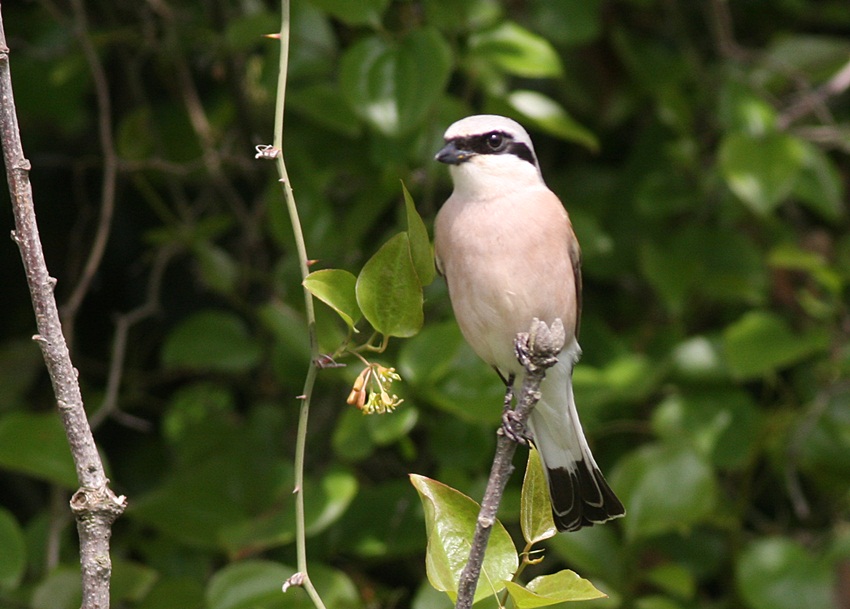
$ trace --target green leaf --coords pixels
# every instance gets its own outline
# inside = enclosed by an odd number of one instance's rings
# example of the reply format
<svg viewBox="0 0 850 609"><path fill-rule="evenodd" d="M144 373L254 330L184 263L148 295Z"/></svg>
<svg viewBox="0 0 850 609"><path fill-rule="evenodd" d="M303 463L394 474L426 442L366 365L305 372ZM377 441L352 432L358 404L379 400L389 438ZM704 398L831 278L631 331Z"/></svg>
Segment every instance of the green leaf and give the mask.
<svg viewBox="0 0 850 609"><path fill-rule="evenodd" d="M248 609L281 600L284 596L281 590L282 584L294 573L294 569L269 561L251 560L231 564L216 572L210 580L206 594L208 609Z"/></svg>
<svg viewBox="0 0 850 609"><path fill-rule="evenodd" d="M281 590L282 584L296 571L290 567L263 560L248 560L228 565L214 574L206 590L207 609L309 609L315 606L302 589L297 587L289 588L285 594ZM336 607L348 609L357 609L363 606L356 588L349 578L342 572L311 562L310 567L310 577L328 607Z"/></svg>
<svg viewBox="0 0 850 609"><path fill-rule="evenodd" d="M113 601L130 601L136 603L147 595L158 578L158 573L151 567L135 562L119 559L113 561L112 576L110 582L110 595Z"/></svg>
<svg viewBox="0 0 850 609"><path fill-rule="evenodd" d="M186 368L194 370L211 370L228 373L243 373L249 371L259 362L261 354L259 346L249 332L243 321L234 314L223 311L208 310L196 313L185 319L170 332L163 347L162 356L163 365L168 368Z"/></svg>
<svg viewBox="0 0 850 609"><path fill-rule="evenodd" d="M602 26L602 0L562 0L555 2L548 0L538 0L530 5L537 28L546 38L559 45L574 45L587 44L599 36Z"/></svg>
<svg viewBox="0 0 850 609"><path fill-rule="evenodd" d="M440 324L429 324L417 336L403 343L400 351L398 368L402 377L433 405L466 421L483 422L494 424L500 420L504 386L490 367L477 357L463 338L454 320Z"/></svg>
<svg viewBox="0 0 850 609"><path fill-rule="evenodd" d="M734 469L745 468L751 463L751 459L758 446L757 440L762 428L762 418L751 397L741 389L726 387L718 387L685 394L671 395L658 405L652 415L652 427L657 436L674 441L687 438L692 446L704 457L709 458L716 467Z"/></svg>
<svg viewBox="0 0 850 609"><path fill-rule="evenodd" d="M430 28L414 29L398 43L377 35L363 39L348 49L342 57L340 65L340 88L356 114L386 136L397 136L414 130L424 119L427 112L442 94L450 73L452 55L449 46L436 30Z"/></svg>
<svg viewBox="0 0 850 609"><path fill-rule="evenodd" d="M631 453L621 461L613 473L611 482L628 509L628 517L623 522L627 538L633 540L687 529L707 519L717 504L719 489L712 470L708 463L687 446L647 445Z"/></svg>
<svg viewBox="0 0 850 609"><path fill-rule="evenodd" d="M521 500L520 523L525 541L530 544L537 543L556 535L557 531L553 520L547 482L538 451L531 446L521 493Z"/></svg>
<svg viewBox="0 0 850 609"><path fill-rule="evenodd" d="M304 286L315 296L335 310L351 329L357 330L354 327L362 315L357 302L356 289L357 278L348 271L337 269L324 269L309 274L303 282Z"/></svg>
<svg viewBox="0 0 850 609"><path fill-rule="evenodd" d="M728 367L732 374L741 379L756 378L791 365L826 349L831 342L827 328L815 328L800 334L794 333L783 319L777 315L766 311L751 311L726 329L723 334L724 348Z"/></svg>
<svg viewBox="0 0 850 609"><path fill-rule="evenodd" d="M204 589L200 581L188 576L178 576L170 577L166 576L158 580L147 595L138 605L133 605L137 609L169 609L178 607L182 609L204 609Z"/></svg>
<svg viewBox="0 0 850 609"><path fill-rule="evenodd" d="M322 476L320 487L315 480L309 488L305 489L305 509L308 516L306 524L306 534L311 535L319 533L338 520L348 507L353 499L357 495L358 485L357 479L352 473L342 469L335 469Z"/></svg>
<svg viewBox="0 0 850 609"><path fill-rule="evenodd" d="M791 193L804 161L805 149L799 139L782 133L769 133L757 138L743 133L730 133L722 141L719 151L719 166L723 177L732 191L756 214L764 216L770 214Z"/></svg>
<svg viewBox="0 0 850 609"><path fill-rule="evenodd" d="M844 185L840 173L835 164L821 148L809 142L801 142L804 152L802 169L796 182L793 191L811 211L828 221L836 221L845 215L844 196Z"/></svg>
<svg viewBox="0 0 850 609"><path fill-rule="evenodd" d="M689 599L693 598L697 587L697 583L693 572L688 569L685 565L669 563L664 563L647 571L645 578L649 582L658 588L670 594L683 599Z"/></svg>
<svg viewBox="0 0 850 609"><path fill-rule="evenodd" d="M201 278L210 289L225 295L231 295L235 289L237 284L239 273L238 265L227 251L208 242L200 242L194 248L194 252L197 257Z"/></svg>
<svg viewBox="0 0 850 609"><path fill-rule="evenodd" d="M344 136L352 138L358 136L362 130L362 124L350 106L336 87L324 82L305 87L297 88L287 94L287 106L312 120L317 124Z"/></svg>
<svg viewBox="0 0 850 609"><path fill-rule="evenodd" d="M365 317L378 332L388 336L409 337L417 333L423 324L424 318L422 307L423 301L422 289L411 256L409 239L406 233L399 233L386 242L370 260L366 262L357 279L356 286L357 301Z"/></svg>
<svg viewBox="0 0 850 609"><path fill-rule="evenodd" d="M743 551L738 561L736 571L737 587L750 609L796 609L803 607L810 609L826 609L835 607L833 599L833 568L831 562L813 556L795 541L779 538L758 539Z"/></svg>
<svg viewBox="0 0 850 609"><path fill-rule="evenodd" d="M0 345L0 411L10 410L22 406L25 402L26 392L38 376L44 369L44 364L40 349L29 339L19 339L5 342Z"/></svg>
<svg viewBox="0 0 850 609"><path fill-rule="evenodd" d="M402 186L405 202L407 222L407 231L410 244L411 255L416 272L422 286L426 286L433 282L436 276L436 268L427 229L415 206L413 199L403 182Z"/></svg>
<svg viewBox="0 0 850 609"><path fill-rule="evenodd" d="M569 570L563 570L556 573L535 578L524 587L514 582L507 582L507 588L510 595L518 609L529 609L546 606L569 601L577 601L604 598L608 596L594 587L592 583Z"/></svg>
<svg viewBox="0 0 850 609"><path fill-rule="evenodd" d="M70 566L63 565L56 568L40 581L33 591L30 603L32 609L77 609L81 606L82 594L80 569L78 565Z"/></svg>
<svg viewBox="0 0 850 609"><path fill-rule="evenodd" d="M596 526L583 528L569 534L557 535L546 543L555 554L583 573L601 578L621 590L627 577L631 577L632 573L628 560L623 554L623 543L621 535L612 526ZM627 506L629 510L629 517L631 517L631 506Z"/></svg>
<svg viewBox="0 0 850 609"><path fill-rule="evenodd" d="M456 599L459 576L468 559L480 505L458 491L439 482L414 474L410 478L422 501L425 513L427 538L426 565L428 579L436 589L446 592L452 600ZM496 521L493 527L485 555L480 580L474 597L476 601L501 591L518 567L518 557L510 536L500 522Z"/></svg>
<svg viewBox="0 0 850 609"><path fill-rule="evenodd" d="M598 140L594 134L571 117L561 105L549 97L538 92L529 90L518 90L510 93L506 99L509 105L531 123L546 132L567 141L575 142L595 152L599 147Z"/></svg>
<svg viewBox="0 0 850 609"><path fill-rule="evenodd" d="M23 533L12 513L0 507L0 548L4 548L0 555L0 589L15 589L20 582L26 566L26 546Z"/></svg>
<svg viewBox="0 0 850 609"><path fill-rule="evenodd" d="M507 73L528 78L546 78L559 76L562 72L562 66L557 53L549 42L512 21L504 21L494 28L472 35L469 40L470 50L473 56L493 65Z"/></svg>
<svg viewBox="0 0 850 609"><path fill-rule="evenodd" d="M36 414L20 412L14 412L0 418L0 467L35 477L61 486L67 489L76 489L79 485L73 461L62 424L57 413Z"/></svg>
<svg viewBox="0 0 850 609"><path fill-rule="evenodd" d="M378 27L390 0L311 0L312 4L320 8L332 16L349 25L370 25L374 27Z"/></svg>

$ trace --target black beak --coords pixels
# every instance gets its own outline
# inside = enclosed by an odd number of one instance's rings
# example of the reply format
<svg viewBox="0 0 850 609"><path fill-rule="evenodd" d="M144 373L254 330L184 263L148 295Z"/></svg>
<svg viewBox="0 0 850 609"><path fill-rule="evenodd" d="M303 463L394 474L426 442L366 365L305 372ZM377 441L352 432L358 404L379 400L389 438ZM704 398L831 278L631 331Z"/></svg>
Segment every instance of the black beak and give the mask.
<svg viewBox="0 0 850 609"><path fill-rule="evenodd" d="M470 151L464 150L458 148L455 141L450 141L435 155L435 160L451 165L458 165L468 160L474 153Z"/></svg>

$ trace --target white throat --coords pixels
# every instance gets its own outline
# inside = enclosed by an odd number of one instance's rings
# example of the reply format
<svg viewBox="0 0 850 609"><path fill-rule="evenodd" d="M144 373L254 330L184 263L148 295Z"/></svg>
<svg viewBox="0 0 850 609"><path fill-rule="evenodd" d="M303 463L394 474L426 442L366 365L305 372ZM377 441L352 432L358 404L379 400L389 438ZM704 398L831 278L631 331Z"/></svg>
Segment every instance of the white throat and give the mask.
<svg viewBox="0 0 850 609"><path fill-rule="evenodd" d="M535 165L511 155L482 155L475 156L460 164L449 167L454 187L454 194L467 200L487 199L537 187L546 187L539 170Z"/></svg>

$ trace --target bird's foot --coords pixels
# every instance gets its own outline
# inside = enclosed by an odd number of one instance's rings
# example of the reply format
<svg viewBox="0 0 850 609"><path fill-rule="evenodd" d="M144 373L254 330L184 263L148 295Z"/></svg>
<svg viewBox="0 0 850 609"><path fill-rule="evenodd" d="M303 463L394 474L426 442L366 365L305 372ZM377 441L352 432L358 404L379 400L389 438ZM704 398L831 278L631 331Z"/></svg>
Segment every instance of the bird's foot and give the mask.
<svg viewBox="0 0 850 609"><path fill-rule="evenodd" d="M522 446L528 446L529 442L531 438L527 429L523 422L517 417L517 413L513 409L505 408L502 415L502 424L499 432L512 441Z"/></svg>

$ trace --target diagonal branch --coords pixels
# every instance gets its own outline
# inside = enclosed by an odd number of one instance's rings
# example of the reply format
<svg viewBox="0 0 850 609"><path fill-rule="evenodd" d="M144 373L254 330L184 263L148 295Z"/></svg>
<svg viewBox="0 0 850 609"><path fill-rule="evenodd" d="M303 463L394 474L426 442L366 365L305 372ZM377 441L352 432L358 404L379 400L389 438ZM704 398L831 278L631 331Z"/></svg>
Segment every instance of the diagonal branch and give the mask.
<svg viewBox="0 0 850 609"><path fill-rule="evenodd" d="M111 573L109 546L112 522L125 510L125 497L116 497L111 491L86 417L76 370L72 363L60 321L54 291L56 281L48 273L38 231L29 176L30 164L23 154L13 94L8 50L2 18L0 14L0 136L15 221L12 237L19 247L35 313L38 334L33 337L41 349L49 374L75 465L80 487L71 499L71 507L77 520L79 534L83 588L83 609L109 608L109 580Z"/></svg>
<svg viewBox="0 0 850 609"><path fill-rule="evenodd" d="M510 436L525 428L525 422L540 398L539 388L547 369L557 362L557 356L563 348L565 340L564 328L559 318L550 327L535 318L531 324L530 333L519 333L514 344L518 359L526 371L516 408L509 414L510 429L499 428L496 452L478 517L469 558L459 579L456 609L469 609L472 605L489 537L496 520L496 514L507 483L513 469L512 460L517 444Z"/></svg>

